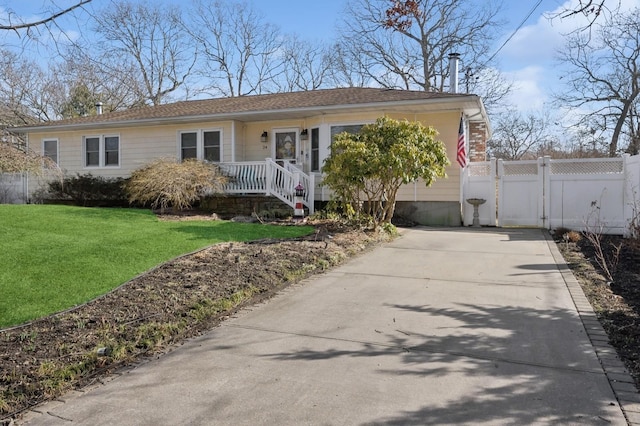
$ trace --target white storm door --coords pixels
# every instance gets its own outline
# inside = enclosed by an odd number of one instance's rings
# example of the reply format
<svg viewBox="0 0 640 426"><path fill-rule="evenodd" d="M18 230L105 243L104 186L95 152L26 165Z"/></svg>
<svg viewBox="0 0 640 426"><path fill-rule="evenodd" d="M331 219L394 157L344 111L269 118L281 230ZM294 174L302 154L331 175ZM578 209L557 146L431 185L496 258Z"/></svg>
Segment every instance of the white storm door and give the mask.
<svg viewBox="0 0 640 426"><path fill-rule="evenodd" d="M275 150L274 157L276 162L282 165L286 163L296 164L298 152L298 131L294 129L288 129L286 130L274 131L274 141L273 145Z"/></svg>

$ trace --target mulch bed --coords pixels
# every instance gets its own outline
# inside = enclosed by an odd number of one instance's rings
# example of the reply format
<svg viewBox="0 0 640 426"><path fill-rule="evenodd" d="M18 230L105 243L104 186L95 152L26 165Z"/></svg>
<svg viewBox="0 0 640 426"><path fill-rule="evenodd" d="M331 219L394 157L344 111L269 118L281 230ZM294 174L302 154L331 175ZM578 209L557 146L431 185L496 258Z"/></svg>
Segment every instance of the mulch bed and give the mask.
<svg viewBox="0 0 640 426"><path fill-rule="evenodd" d="M640 389L640 246L638 239L624 239L618 236L603 236L601 246L608 261L613 279L609 281L598 262L593 244L583 237L573 242L558 238L556 242L565 260L580 283L599 320L609 337L610 343L615 349L634 379L638 389ZM616 255L616 247L621 247L620 254Z"/></svg>
<svg viewBox="0 0 640 426"><path fill-rule="evenodd" d="M248 243L223 243L170 261L136 278L104 296L74 309L15 328L0 331L0 424L7 423L26 409L62 394L70 389L83 387L98 381L115 370L148 356L162 352L191 337L204 333L241 308L268 298L288 285L312 274L321 272L387 238L383 235L369 233L330 221L313 222L317 232L306 237L289 240L265 240Z"/></svg>

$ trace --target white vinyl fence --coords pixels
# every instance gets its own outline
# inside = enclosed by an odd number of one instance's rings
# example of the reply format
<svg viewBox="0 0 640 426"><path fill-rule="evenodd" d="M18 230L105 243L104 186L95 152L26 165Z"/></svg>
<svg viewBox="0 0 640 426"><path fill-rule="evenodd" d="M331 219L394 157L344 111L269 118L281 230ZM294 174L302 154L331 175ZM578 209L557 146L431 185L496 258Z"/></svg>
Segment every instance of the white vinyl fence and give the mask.
<svg viewBox="0 0 640 426"><path fill-rule="evenodd" d="M6 173L0 173L0 204L22 204L26 203L28 199L27 184L27 175L18 173L14 174Z"/></svg>
<svg viewBox="0 0 640 426"><path fill-rule="evenodd" d="M600 228L604 233L626 234L630 222L640 207L640 156L625 156L618 158L552 160L548 157L532 161L505 161L493 159L489 162L471 163L463 172L463 185L464 225L471 225L473 216L473 208L465 200L472 198L482 198L488 201L479 208L479 224L494 226L530 226L551 229L563 227L579 230Z"/></svg>

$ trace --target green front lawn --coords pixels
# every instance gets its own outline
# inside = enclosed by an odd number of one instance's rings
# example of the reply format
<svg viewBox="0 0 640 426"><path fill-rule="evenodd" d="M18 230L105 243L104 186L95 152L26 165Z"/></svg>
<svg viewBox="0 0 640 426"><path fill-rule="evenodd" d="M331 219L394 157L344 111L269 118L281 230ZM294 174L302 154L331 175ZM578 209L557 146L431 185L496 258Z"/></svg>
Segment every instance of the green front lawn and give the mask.
<svg viewBox="0 0 640 426"><path fill-rule="evenodd" d="M0 205L0 328L21 323L83 303L107 292L139 274L174 257L223 241L246 241L269 237L276 238L296 237L310 233L313 228L305 226L279 226L237 223L224 221L193 221L171 222L159 221L149 210L89 208L45 205Z"/></svg>

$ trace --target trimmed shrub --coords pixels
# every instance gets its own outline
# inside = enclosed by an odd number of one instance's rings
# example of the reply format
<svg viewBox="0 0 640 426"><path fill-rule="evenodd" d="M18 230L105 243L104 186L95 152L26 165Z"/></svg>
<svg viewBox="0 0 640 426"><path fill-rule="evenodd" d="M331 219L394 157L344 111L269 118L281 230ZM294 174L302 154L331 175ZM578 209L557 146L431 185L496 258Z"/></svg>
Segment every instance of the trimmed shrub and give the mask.
<svg viewBox="0 0 640 426"><path fill-rule="evenodd" d="M57 200L72 200L76 205L83 206L121 206L127 204L127 197L123 187L128 179L120 178L107 178L99 176L94 176L90 174L79 175L67 177L60 181L56 180L49 183L49 193L46 198Z"/></svg>

